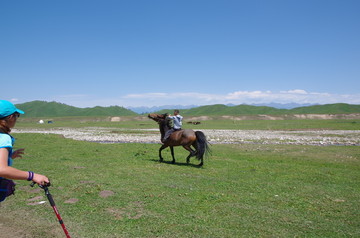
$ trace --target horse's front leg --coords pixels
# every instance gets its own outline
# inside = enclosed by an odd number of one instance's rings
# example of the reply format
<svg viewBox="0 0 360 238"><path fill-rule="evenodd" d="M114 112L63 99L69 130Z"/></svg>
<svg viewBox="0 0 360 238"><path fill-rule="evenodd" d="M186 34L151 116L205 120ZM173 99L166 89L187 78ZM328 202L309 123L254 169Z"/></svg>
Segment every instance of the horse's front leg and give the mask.
<svg viewBox="0 0 360 238"><path fill-rule="evenodd" d="M173 165L175 163L174 150L173 146L170 146L171 153L173 161L172 159L172 161Z"/></svg>
<svg viewBox="0 0 360 238"><path fill-rule="evenodd" d="M169 146L162 145L159 150L159 156L160 162L164 162L163 161L162 153L161 153L163 149L167 148Z"/></svg>

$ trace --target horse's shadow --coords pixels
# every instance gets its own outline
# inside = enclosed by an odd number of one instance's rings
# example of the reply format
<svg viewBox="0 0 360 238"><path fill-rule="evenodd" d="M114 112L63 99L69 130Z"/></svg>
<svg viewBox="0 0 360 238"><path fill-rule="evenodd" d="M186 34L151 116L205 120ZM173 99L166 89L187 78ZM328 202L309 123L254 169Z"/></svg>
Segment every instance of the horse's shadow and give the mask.
<svg viewBox="0 0 360 238"><path fill-rule="evenodd" d="M183 162L177 162L173 163L172 161L163 161L161 162L157 159L152 159L150 160L157 163L161 163L177 166L186 166L196 168L202 168L202 166L201 166L194 164Z"/></svg>

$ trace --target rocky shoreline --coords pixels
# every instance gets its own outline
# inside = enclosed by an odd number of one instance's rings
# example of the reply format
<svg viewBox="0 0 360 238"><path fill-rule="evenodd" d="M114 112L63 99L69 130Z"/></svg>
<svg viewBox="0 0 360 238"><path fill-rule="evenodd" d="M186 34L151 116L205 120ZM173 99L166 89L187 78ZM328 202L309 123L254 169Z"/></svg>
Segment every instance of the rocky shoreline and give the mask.
<svg viewBox="0 0 360 238"><path fill-rule="evenodd" d="M247 144L251 143L256 144L283 144L306 145L315 145L319 146L332 145L345 145L360 146L360 130L303 130L299 131L265 130L202 130L211 144ZM70 139L102 143L160 143L160 134L158 129L130 129L108 128L98 128L92 127L90 128L61 128L45 130L43 129L14 129L12 133L30 133L53 134L58 134Z"/></svg>

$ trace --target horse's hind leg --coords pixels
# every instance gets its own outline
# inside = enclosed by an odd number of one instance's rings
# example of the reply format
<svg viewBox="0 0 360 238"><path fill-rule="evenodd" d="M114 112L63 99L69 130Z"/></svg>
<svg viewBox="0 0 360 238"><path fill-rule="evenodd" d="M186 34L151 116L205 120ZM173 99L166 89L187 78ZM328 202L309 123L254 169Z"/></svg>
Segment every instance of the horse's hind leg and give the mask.
<svg viewBox="0 0 360 238"><path fill-rule="evenodd" d="M189 164L190 162L190 158L194 156L195 152L193 151L194 152L190 152L190 153L186 159L186 163Z"/></svg>
<svg viewBox="0 0 360 238"><path fill-rule="evenodd" d="M199 165L197 166L202 167L203 165L203 157L201 157L200 161L201 161Z"/></svg>
<svg viewBox="0 0 360 238"><path fill-rule="evenodd" d="M188 163L190 163L190 158L196 155L196 151L192 150L190 146L185 146L183 147L191 153L187 156L186 161Z"/></svg>
<svg viewBox="0 0 360 238"><path fill-rule="evenodd" d="M195 142L192 146L196 149L195 150L191 150L191 153L190 154L187 158L188 164L189 162L189 161L192 156L196 156L198 152L198 148L196 143ZM199 165L197 166L201 167L203 164L203 158L201 155L201 158L199 160L201 161Z"/></svg>
<svg viewBox="0 0 360 238"><path fill-rule="evenodd" d="M196 151L195 150L194 156L198 156L199 151L198 152L199 147L198 142L197 144L197 140L192 146L194 147ZM200 158L198 157L198 158L200 161L199 165L197 166L202 167L203 165L203 156L202 154Z"/></svg>

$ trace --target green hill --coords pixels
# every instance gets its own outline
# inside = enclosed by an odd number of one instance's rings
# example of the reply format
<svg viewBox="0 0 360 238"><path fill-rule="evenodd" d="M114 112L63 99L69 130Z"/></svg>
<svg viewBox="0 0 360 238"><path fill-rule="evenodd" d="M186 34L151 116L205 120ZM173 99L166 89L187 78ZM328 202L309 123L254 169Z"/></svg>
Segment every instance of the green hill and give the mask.
<svg viewBox="0 0 360 238"><path fill-rule="evenodd" d="M314 106L302 107L291 109L279 109L271 107L263 106L240 105L234 106L228 106L220 104L215 105L203 106L198 107L189 109L182 109L181 114L185 116L216 116L227 115L231 116L250 115L257 115L261 114L268 115L274 115L297 114L341 114L360 113L360 105L353 105L342 103L336 104L318 105ZM156 113L171 113L172 115L174 109L165 109L167 110L162 110Z"/></svg>
<svg viewBox="0 0 360 238"><path fill-rule="evenodd" d="M342 103L338 103L336 104L316 105L312 106L295 108L288 111L292 114L345 114L356 113L360 113L360 105L353 105Z"/></svg>
<svg viewBox="0 0 360 238"><path fill-rule="evenodd" d="M202 106L194 108L181 110L181 114L185 116L218 116L227 115L231 116L252 115L257 115L261 114L268 115L303 114L341 114L360 113L360 105L353 105L342 103L336 104L319 105L302 107L291 109L279 109L271 107L263 106L240 105L234 106L228 106L221 104ZM56 102L34 101L15 105L26 112L25 117L56 117L79 116L136 116L138 114L126 108L118 106L102 107L98 106L90 108L79 108ZM166 109L156 112L158 113L171 113L172 115L174 109Z"/></svg>
<svg viewBox="0 0 360 238"><path fill-rule="evenodd" d="M33 101L28 103L18 104L15 106L24 111L25 111L24 117L56 117L79 116L134 116L139 114L132 111L122 107L117 106L103 107L98 106L91 108L79 108L60 103L56 102Z"/></svg>

